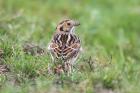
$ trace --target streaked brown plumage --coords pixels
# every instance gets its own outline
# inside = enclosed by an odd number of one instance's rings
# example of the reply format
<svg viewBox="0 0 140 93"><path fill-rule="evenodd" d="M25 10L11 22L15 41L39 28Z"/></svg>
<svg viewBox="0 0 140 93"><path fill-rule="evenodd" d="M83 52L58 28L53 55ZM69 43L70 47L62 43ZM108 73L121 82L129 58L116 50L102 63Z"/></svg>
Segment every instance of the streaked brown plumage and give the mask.
<svg viewBox="0 0 140 93"><path fill-rule="evenodd" d="M67 19L62 21L57 25L56 29L56 33L54 34L52 39L50 43L49 42L48 50L49 50L53 60L57 59L61 59L64 63L65 64L66 62L68 66L69 63L69 67L67 66L63 66L66 67L71 68L71 67L77 58L79 54L81 47L81 42L78 36L76 36L75 32L74 34L75 26L81 25L79 23L79 22L73 20Z"/></svg>

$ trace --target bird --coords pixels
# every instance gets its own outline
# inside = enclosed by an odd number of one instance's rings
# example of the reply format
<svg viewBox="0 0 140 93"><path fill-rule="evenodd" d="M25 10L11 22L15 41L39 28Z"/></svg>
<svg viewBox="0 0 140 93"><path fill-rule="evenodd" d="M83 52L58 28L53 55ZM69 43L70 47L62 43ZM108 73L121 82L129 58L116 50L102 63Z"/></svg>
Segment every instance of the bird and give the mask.
<svg viewBox="0 0 140 93"><path fill-rule="evenodd" d="M75 34L75 27L79 26L80 25L79 21L69 19L65 19L61 21L60 21L57 26L56 29L55 33L53 35L51 40L48 45L48 50L51 56L53 62L55 63L54 61L58 59L62 61L63 67L65 72L70 73L72 72L72 68L75 63L77 58L78 58L79 55L81 50L82 50L81 41L79 37Z"/></svg>

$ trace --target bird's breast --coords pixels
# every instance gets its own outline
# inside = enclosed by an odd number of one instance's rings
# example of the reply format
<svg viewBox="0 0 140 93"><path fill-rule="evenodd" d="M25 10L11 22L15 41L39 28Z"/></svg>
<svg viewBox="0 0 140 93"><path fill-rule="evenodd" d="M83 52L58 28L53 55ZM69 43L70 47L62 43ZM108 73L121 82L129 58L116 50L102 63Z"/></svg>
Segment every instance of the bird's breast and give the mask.
<svg viewBox="0 0 140 93"><path fill-rule="evenodd" d="M74 48L74 44L76 43L80 43L80 40L76 35L72 34L57 34L54 36L54 40L53 40L55 44L59 45L57 46L59 47L55 48L55 52L56 52L58 57L63 57L67 58L69 54L70 57L71 56L70 53L74 53L73 49L71 48Z"/></svg>
<svg viewBox="0 0 140 93"><path fill-rule="evenodd" d="M68 46L69 46L75 42L77 38L75 35L71 34L57 34L54 38L55 44L56 42L59 46L59 48L60 46L62 50L63 49L67 47Z"/></svg>

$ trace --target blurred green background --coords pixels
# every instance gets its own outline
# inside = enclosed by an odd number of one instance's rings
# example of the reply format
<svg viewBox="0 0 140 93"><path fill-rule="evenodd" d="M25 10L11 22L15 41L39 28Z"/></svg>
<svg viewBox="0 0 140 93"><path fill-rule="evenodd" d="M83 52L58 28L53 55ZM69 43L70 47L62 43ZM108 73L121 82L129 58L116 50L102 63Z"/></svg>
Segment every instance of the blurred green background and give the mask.
<svg viewBox="0 0 140 93"><path fill-rule="evenodd" d="M139 93L140 89L140 48L140 0L66 0L4 0L0 0L0 47L4 52L3 57L1 63L8 66L10 70L7 74L0 74L0 92L3 93L72 93L70 92L80 93ZM40 56L36 56L28 55L23 52L23 45L27 42L31 42L36 44L46 50L48 44L55 29L58 22L65 18L69 18L80 21L81 25L77 27L76 32L81 39L83 48L83 52L81 56L77 62L75 71L71 77L66 77L64 76L58 79L57 75L50 75L47 73L48 63L52 64L51 63L50 57L46 55Z"/></svg>

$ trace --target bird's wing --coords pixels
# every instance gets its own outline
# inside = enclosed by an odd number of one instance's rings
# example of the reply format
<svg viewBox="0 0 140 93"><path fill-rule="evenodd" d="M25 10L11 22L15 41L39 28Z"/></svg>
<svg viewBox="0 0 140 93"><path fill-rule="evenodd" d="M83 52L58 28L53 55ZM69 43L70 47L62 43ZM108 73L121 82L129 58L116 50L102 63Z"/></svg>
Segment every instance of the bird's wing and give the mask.
<svg viewBox="0 0 140 93"><path fill-rule="evenodd" d="M60 58L60 57L65 60L70 59L68 58L76 57L78 53L80 50L81 45L80 44L80 40L77 36L69 34L56 34L53 38L51 43L50 43L48 48L51 52L54 56L55 55L56 58Z"/></svg>
<svg viewBox="0 0 140 93"><path fill-rule="evenodd" d="M68 59L71 58L76 57L79 52L81 47L80 40L77 36L73 35L68 36L71 38L69 39L68 39L65 49L63 49L62 54L63 52L63 57Z"/></svg>
<svg viewBox="0 0 140 93"><path fill-rule="evenodd" d="M52 40L49 44L48 49L51 53L52 55L53 53L53 57L54 55L57 59L58 58L62 55L61 54L62 49L61 51L60 46L61 43L59 39L60 38L60 34L55 34L53 38L52 39Z"/></svg>
<svg viewBox="0 0 140 93"><path fill-rule="evenodd" d="M76 57L79 51L81 46L80 43L75 43L71 44L71 45L66 47L63 51L63 57L68 59L71 58Z"/></svg>
<svg viewBox="0 0 140 93"><path fill-rule="evenodd" d="M60 49L58 44L54 42L51 42L49 45L48 49L54 56L58 58L59 57L61 53L61 49Z"/></svg>

